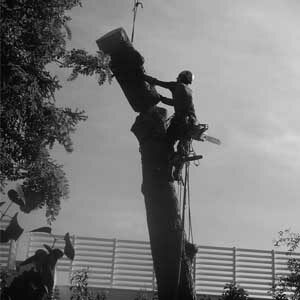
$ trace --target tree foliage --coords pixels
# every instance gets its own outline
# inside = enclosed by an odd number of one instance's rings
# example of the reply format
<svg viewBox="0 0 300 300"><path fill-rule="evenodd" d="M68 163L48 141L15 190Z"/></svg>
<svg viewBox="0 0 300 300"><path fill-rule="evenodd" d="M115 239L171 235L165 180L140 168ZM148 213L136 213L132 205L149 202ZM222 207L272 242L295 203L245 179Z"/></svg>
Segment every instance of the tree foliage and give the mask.
<svg viewBox="0 0 300 300"><path fill-rule="evenodd" d="M71 294L70 300L106 300L107 298L108 292L104 290L99 291L101 292L94 293L89 289L88 284L88 269L80 269L82 270L77 270L72 273L71 276L71 284L70 288Z"/></svg>
<svg viewBox="0 0 300 300"><path fill-rule="evenodd" d="M1 137L0 146L1 150L0 157L0 186L2 193L7 182L21 180L23 184L24 193L31 196L29 206L33 209L46 206L46 214L49 222L53 221L59 212L61 199L68 195L68 184L62 166L52 159L49 152L55 143L59 143L69 152L73 151L71 136L79 122L87 118L84 111L67 107L57 107L54 93L61 88L59 80L46 67L53 62L62 67L72 68L71 80L79 74L88 75L97 74L99 84L110 78L109 63L109 58L100 52L95 55L91 55L82 50L76 50L66 51L66 40L71 33L67 23L71 20L65 13L76 6L81 5L80 0L57 0L47 1L25 0L1 0L1 105L0 110L1 124L0 131Z"/></svg>
<svg viewBox="0 0 300 300"><path fill-rule="evenodd" d="M288 260L287 267L289 272L287 275L281 276L278 279L275 286L272 291L274 299L279 300L300 300L300 261L299 257L294 257L293 254L296 249L300 246L300 233L294 233L289 230L279 231L279 239L275 242L275 246L282 246L286 247L288 251L286 254L290 256Z"/></svg>
<svg viewBox="0 0 300 300"><path fill-rule="evenodd" d="M110 83L112 79L112 74L108 68L110 61L110 57L106 55L101 51L97 51L97 55L88 54L85 50L81 49L73 49L67 53L64 58L64 61L61 67L65 67L72 68L72 72L68 80L73 80L77 78L79 74L88 76L97 75L97 80L99 85L102 85L107 79ZM107 68L104 71L104 66Z"/></svg>
<svg viewBox="0 0 300 300"><path fill-rule="evenodd" d="M221 297L220 300L246 300L250 299L248 296L248 294L243 288L239 286L234 283L229 283L224 286L223 292Z"/></svg>

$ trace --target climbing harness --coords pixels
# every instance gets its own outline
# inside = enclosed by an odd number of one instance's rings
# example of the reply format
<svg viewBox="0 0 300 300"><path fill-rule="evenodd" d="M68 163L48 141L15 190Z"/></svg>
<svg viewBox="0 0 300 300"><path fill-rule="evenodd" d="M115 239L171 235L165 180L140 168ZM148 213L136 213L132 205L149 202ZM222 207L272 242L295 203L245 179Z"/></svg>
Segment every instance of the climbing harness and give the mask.
<svg viewBox="0 0 300 300"><path fill-rule="evenodd" d="M137 0L134 0L133 16L133 24L132 28L131 43L133 43L134 38L135 26L137 11L139 6L141 6L142 9L143 7L143 3Z"/></svg>

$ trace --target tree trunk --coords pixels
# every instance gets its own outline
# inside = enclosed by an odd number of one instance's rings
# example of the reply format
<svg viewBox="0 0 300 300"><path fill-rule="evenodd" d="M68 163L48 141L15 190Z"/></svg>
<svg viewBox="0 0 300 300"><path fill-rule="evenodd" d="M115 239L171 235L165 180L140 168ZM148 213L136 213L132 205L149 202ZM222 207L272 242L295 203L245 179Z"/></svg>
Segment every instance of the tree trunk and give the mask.
<svg viewBox="0 0 300 300"><path fill-rule="evenodd" d="M186 299L184 300L195 299L195 295L193 287L192 272L193 251L189 251L194 247L185 241L181 217L174 183L170 180L169 163L170 148L167 142L165 126L166 118L166 111L158 107L154 107L146 113L141 114L137 117L132 129L140 144L143 180L142 185L142 191L144 195L152 255L157 282L159 299L162 300ZM179 274L180 272L180 283L178 286Z"/></svg>

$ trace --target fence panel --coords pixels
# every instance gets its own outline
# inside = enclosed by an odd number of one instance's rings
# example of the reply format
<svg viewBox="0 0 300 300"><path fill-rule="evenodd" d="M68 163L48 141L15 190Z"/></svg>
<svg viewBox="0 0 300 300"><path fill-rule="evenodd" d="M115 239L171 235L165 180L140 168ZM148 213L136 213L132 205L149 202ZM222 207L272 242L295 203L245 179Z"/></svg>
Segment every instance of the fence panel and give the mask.
<svg viewBox="0 0 300 300"><path fill-rule="evenodd" d="M95 287L111 288L113 269L114 255L115 239L97 238L92 238L76 236L75 239L75 258L72 265L72 271L82 270L88 268L88 283L90 287Z"/></svg>
<svg viewBox="0 0 300 300"><path fill-rule="evenodd" d="M154 273L150 246L150 242L145 242L122 240L117 240L115 255L115 260L113 282L113 287L118 288L133 289L154 290L155 286L154 285L153 275Z"/></svg>
<svg viewBox="0 0 300 300"><path fill-rule="evenodd" d="M300 260L300 253L295 253L278 251L274 251L275 261L275 270L276 276L285 275L289 273L289 271L287 265L288 260L292 257L293 257Z"/></svg>
<svg viewBox="0 0 300 300"><path fill-rule="evenodd" d="M271 289L274 282L273 269L274 271L274 260L272 251L259 250L247 249L237 249L236 254L236 283L242 287L252 296L261 297L265 297L269 298L269 290Z"/></svg>
<svg viewBox="0 0 300 300"><path fill-rule="evenodd" d="M234 248L217 247L203 246L199 246L198 251L195 262L195 287L197 293L206 294L220 294L222 291L225 284L234 280Z"/></svg>

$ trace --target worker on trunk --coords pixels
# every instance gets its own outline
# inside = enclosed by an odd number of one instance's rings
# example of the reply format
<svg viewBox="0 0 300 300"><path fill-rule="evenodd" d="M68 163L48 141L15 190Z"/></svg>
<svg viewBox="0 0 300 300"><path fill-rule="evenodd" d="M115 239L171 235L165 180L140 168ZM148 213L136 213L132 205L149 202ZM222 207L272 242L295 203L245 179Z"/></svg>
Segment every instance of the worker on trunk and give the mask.
<svg viewBox="0 0 300 300"><path fill-rule="evenodd" d="M192 90L189 85L193 82L194 76L190 71L185 70L179 73L176 81L167 82L161 81L155 78L145 75L144 76L145 81L152 85L156 85L170 90L172 94L172 99L161 96L160 100L163 103L174 107L175 112L172 118L169 126L167 130L167 136L169 144L171 148L171 156L172 164L175 165L175 169L172 175L174 180L180 180L180 175L184 162L184 158L189 154L191 138L189 133L194 126L198 124L193 103ZM178 142L177 148L174 154L174 146L177 140Z"/></svg>

